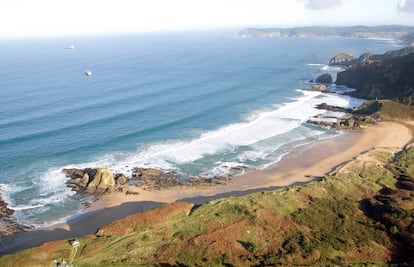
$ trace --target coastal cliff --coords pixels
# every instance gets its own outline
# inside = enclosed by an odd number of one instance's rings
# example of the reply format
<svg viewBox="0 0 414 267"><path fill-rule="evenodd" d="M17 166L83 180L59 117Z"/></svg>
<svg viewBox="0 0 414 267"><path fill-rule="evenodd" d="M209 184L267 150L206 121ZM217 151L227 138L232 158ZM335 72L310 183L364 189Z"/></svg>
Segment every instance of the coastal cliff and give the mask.
<svg viewBox="0 0 414 267"><path fill-rule="evenodd" d="M336 83L338 85L344 85L358 90L349 94L353 96L365 99L395 99L408 104L413 104L414 90L414 47L407 47L400 50L392 51L386 53L382 55L371 55L365 54L357 60L346 61L350 67L346 70L338 73Z"/></svg>

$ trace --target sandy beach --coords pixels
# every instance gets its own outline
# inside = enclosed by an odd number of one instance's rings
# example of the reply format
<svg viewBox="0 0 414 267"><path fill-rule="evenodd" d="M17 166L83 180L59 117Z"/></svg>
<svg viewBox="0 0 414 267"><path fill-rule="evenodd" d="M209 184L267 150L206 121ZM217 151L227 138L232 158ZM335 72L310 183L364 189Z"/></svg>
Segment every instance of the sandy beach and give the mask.
<svg viewBox="0 0 414 267"><path fill-rule="evenodd" d="M352 159L365 151L379 147L402 147L411 142L414 130L414 122L382 122L377 125L365 128L359 131L348 131L337 137L332 138L319 141L298 149L287 155L280 161L264 170L251 171L235 178L232 183L223 186L207 187L185 187L173 188L161 191L148 191L138 188L130 189L140 193L137 195L126 195L122 193L117 193L105 196L93 204L91 209L96 210L105 207L114 207L127 202L148 201L174 202L179 200L183 200L201 198L208 199L209 196L226 195L236 195L229 192L241 192L267 188L288 186L297 183L307 182L324 175L328 173L337 166Z"/></svg>
<svg viewBox="0 0 414 267"><path fill-rule="evenodd" d="M210 200L224 197L242 195L258 191L273 189L311 181L328 173L341 164L351 160L365 151L379 147L396 147L401 148L413 141L414 133L414 121L405 121L403 122L384 122L356 131L348 131L336 137L319 141L297 149L283 158L277 163L264 170L248 172L234 179L230 184L212 187L203 186L189 187L176 187L160 191L148 191L134 187L130 189L140 194L134 195L127 195L123 193L114 193L106 195L96 201L81 215L74 217L66 223L14 235L0 240L0 255L39 245L47 241L77 237L94 233L101 226L110 222L141 211L157 207L165 203L184 201L200 204Z"/></svg>

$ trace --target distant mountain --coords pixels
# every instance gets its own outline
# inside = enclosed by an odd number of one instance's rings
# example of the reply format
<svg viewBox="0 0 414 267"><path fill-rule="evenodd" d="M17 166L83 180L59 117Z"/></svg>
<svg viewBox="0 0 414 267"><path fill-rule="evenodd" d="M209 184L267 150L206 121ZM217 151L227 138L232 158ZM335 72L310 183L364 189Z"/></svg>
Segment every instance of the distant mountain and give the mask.
<svg viewBox="0 0 414 267"><path fill-rule="evenodd" d="M398 40L402 42L406 45L412 45L414 41L414 27L410 26L394 25L385 25L383 26L374 26L370 27L364 26L328 27L314 26L290 28L249 28L242 30L237 33L237 36L241 38L266 38L289 37L321 37L332 36L354 38L386 38Z"/></svg>

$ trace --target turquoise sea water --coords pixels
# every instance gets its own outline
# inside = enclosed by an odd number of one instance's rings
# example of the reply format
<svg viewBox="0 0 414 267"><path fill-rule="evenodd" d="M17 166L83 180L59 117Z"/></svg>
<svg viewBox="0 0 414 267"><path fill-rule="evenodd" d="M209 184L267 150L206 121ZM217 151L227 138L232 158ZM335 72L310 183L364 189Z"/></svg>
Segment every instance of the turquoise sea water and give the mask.
<svg viewBox="0 0 414 267"><path fill-rule="evenodd" d="M195 175L210 176L232 173L232 166L245 166L251 168L263 168L277 161L294 148L319 139L333 136L339 133L306 124L308 117L323 112L312 107L321 102L344 106L357 105L360 101L345 96L302 91L297 89L309 86L308 81L325 71L334 74L337 70L325 66L331 56L344 51L358 55L365 52L383 53L398 47L390 41L335 38L303 38L237 39L232 31L209 32L155 33L82 37L0 39L0 181L4 197L16 211L15 216L20 222L36 225L47 224L66 218L80 210L85 197L76 195L65 186L66 177L59 171L65 167L109 166L112 170L129 174L133 167L146 166L177 170L184 178ZM87 68L93 72L93 77L87 77L84 73ZM72 45L76 49L65 49Z"/></svg>

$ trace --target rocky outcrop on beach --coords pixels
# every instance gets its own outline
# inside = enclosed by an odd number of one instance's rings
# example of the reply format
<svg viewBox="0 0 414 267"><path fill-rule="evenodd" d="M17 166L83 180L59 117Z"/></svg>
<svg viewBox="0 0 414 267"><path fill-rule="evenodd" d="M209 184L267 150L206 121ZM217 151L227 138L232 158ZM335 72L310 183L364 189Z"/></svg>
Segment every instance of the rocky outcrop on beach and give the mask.
<svg viewBox="0 0 414 267"><path fill-rule="evenodd" d="M136 192L130 190L127 186L132 185L139 187L145 190L162 190L178 186L201 186L224 185L230 183L232 176L215 176L211 178L201 177L196 177L184 178L178 173L174 171L164 170L153 168L145 168L137 167L132 170L131 178L126 177L125 175L112 173L108 168L95 168L77 169L79 168L63 169L62 171L69 179L66 184L73 190L80 193L84 193L94 195L100 195L113 192L125 192L125 194L136 194ZM244 171L246 167L240 166L231 167L231 172L240 173Z"/></svg>
<svg viewBox="0 0 414 267"><path fill-rule="evenodd" d="M108 168L93 168L79 169L73 168L71 169L63 169L62 172L66 174L70 179L67 183L67 186L71 188L75 191L80 192L91 194L98 195L113 191L118 187L126 183L128 179L124 175L120 174L115 174L111 172Z"/></svg>
<svg viewBox="0 0 414 267"><path fill-rule="evenodd" d="M3 200L2 196L0 191L0 245L1 247L2 240L1 236L7 236L12 234L30 229L30 227L22 225L16 222L12 217L13 213L14 215L14 210L10 209L7 202ZM1 187L0 185L0 189L1 191Z"/></svg>
<svg viewBox="0 0 414 267"><path fill-rule="evenodd" d="M324 103L318 104L315 108L328 111L344 113L339 117L328 117L328 118L318 115L308 120L307 122L315 125L337 129L358 129L366 125L375 124L383 118L381 111L383 107L388 108L393 104L389 102L368 101L358 107L353 109L334 106Z"/></svg>
<svg viewBox="0 0 414 267"><path fill-rule="evenodd" d="M414 120L414 106L401 103L401 102L390 100L369 100L364 102L361 106L352 109L333 106L323 103L316 106L315 108L335 112L340 112L344 115L337 117L325 117L322 115L318 115L309 119L307 122L315 125L337 129L359 129L379 122L385 120L397 120L401 121L406 120Z"/></svg>
<svg viewBox="0 0 414 267"><path fill-rule="evenodd" d="M170 171L164 171L159 169L151 168L135 168L134 167L132 177L138 180L138 184L136 184L146 190L159 190L180 185L183 185L180 181L180 176L176 172Z"/></svg>
<svg viewBox="0 0 414 267"><path fill-rule="evenodd" d="M138 184L136 184L146 190L161 190L177 186L202 186L225 185L232 181L232 176L215 176L210 178L204 177L191 177L184 179L177 173L173 171L164 171L159 169L149 168L135 168L133 171L133 179L138 179ZM233 170L243 171L245 169L242 167L233 167L232 171Z"/></svg>

